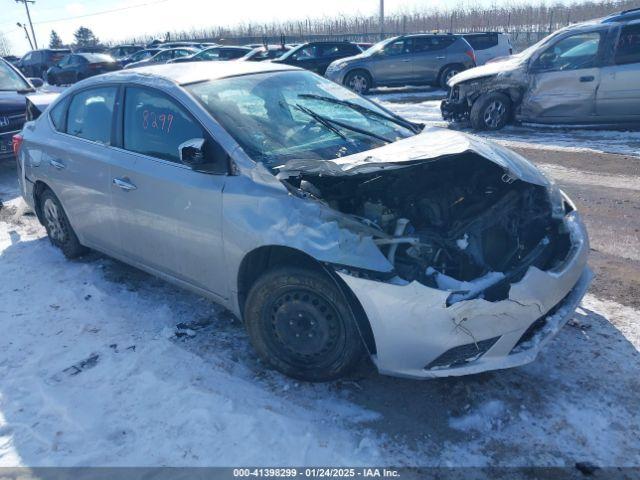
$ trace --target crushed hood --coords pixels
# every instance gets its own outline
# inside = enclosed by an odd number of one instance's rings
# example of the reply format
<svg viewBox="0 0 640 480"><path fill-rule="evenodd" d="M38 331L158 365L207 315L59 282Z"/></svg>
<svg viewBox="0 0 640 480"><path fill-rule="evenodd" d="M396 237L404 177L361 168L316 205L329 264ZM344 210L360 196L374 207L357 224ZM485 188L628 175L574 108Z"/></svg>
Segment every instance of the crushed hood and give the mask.
<svg viewBox="0 0 640 480"><path fill-rule="evenodd" d="M341 176L359 174L404 167L417 162L430 161L466 153L474 153L502 167L510 176L532 184L548 187L551 183L537 168L522 156L501 146L478 137L438 127L427 127L419 134L375 149L339 158L327 160L292 160L276 168L279 178L283 179L304 173L333 176Z"/></svg>
<svg viewBox="0 0 640 480"><path fill-rule="evenodd" d="M448 85L452 87L460 83L470 80L493 76L500 74L508 74L523 67L523 66L527 59L520 55L513 55L504 59L466 70L456 75L449 80Z"/></svg>

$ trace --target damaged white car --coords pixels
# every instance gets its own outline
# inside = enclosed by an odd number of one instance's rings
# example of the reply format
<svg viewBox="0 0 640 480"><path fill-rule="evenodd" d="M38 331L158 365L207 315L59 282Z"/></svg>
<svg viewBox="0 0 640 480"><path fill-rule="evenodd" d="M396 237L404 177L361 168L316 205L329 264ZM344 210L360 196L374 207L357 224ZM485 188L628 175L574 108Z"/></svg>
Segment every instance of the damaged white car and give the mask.
<svg viewBox="0 0 640 480"><path fill-rule="evenodd" d="M48 231L51 241L71 258L91 247L219 302L244 320L253 346L264 361L287 375L316 382L345 375L367 352L381 373L420 378L459 375L520 365L532 361L543 346L568 320L586 291L590 280L587 233L573 203L550 181L521 156L486 141L447 130L422 128L315 74L292 67L248 62L211 62L189 66L167 65L113 73L85 80L66 91L15 139L22 193Z"/></svg>

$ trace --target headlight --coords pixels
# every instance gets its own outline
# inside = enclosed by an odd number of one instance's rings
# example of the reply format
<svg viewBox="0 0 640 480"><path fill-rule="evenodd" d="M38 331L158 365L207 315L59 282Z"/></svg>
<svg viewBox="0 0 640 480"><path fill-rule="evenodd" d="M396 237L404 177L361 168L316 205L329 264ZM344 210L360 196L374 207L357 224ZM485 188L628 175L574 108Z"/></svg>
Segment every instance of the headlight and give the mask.
<svg viewBox="0 0 640 480"><path fill-rule="evenodd" d="M549 197L551 205L552 211L552 216L555 218L563 218L565 215L565 198L566 196L554 182L548 189L549 193Z"/></svg>

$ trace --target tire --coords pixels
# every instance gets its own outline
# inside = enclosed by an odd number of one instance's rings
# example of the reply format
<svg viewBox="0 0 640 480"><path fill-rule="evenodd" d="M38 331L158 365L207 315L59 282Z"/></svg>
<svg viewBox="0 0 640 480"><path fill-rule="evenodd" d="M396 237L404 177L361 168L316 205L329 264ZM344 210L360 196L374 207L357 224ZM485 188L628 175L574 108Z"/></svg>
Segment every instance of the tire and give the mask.
<svg viewBox="0 0 640 480"><path fill-rule="evenodd" d="M439 83L440 87L444 89L448 88L447 82L451 78L465 69L461 66L457 65L450 65L445 67L440 74Z"/></svg>
<svg viewBox="0 0 640 480"><path fill-rule="evenodd" d="M369 73L363 70L355 70L348 73L345 78L343 83L346 87L359 94L366 94L372 86L372 79Z"/></svg>
<svg viewBox="0 0 640 480"><path fill-rule="evenodd" d="M76 258L86 252L86 248L81 245L73 229L70 224L62 206L57 198L51 190L45 189L39 197L39 209L41 213L41 217L51 243L62 250L63 254L70 259Z"/></svg>
<svg viewBox="0 0 640 480"><path fill-rule="evenodd" d="M512 103L509 97L502 93L495 92L482 95L475 101L470 111L469 119L472 127L477 130L488 130L492 131L501 129L508 123L512 115Z"/></svg>
<svg viewBox="0 0 640 480"><path fill-rule="evenodd" d="M265 274L256 281L248 295L244 314L246 327L253 347L264 362L287 376L306 381L315 382L329 381L344 376L358 364L364 354L365 349L352 312L347 301L337 285L326 275L307 269L288 267L280 267Z"/></svg>

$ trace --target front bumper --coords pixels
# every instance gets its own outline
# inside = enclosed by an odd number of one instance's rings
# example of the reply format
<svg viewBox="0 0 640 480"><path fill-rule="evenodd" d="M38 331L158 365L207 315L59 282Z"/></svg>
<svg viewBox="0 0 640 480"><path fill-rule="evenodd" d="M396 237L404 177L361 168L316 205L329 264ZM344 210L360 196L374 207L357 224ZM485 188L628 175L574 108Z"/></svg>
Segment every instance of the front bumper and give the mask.
<svg viewBox="0 0 640 480"><path fill-rule="evenodd" d="M417 282L406 285L397 285L358 278L343 272L338 272L360 301L369 319L376 344L376 351L372 358L380 373L415 378L427 378L464 375L517 366L532 362L543 347L571 317L588 288L592 275L587 265L589 246L586 230L578 213L574 211L565 216L565 224L570 234L572 246L562 265L546 272L531 266L519 282L512 284L507 299L491 302L480 298L456 303L447 307L446 302L450 292L427 287Z"/></svg>
<svg viewBox="0 0 640 480"><path fill-rule="evenodd" d="M464 97L461 101L458 85L450 89L447 98L442 101L440 107L443 119L447 121L462 121L468 119L470 108L469 104Z"/></svg>
<svg viewBox="0 0 640 480"><path fill-rule="evenodd" d="M345 69L334 69L328 68L326 72L325 73L325 78L326 78L332 81L341 85L343 84L344 78Z"/></svg>

